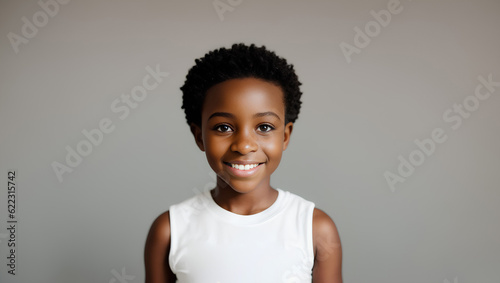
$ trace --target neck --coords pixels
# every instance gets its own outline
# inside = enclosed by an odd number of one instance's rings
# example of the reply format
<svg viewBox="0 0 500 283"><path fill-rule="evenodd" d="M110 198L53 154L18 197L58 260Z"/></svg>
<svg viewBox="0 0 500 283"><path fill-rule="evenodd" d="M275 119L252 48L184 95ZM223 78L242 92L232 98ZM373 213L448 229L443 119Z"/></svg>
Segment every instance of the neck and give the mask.
<svg viewBox="0 0 500 283"><path fill-rule="evenodd" d="M278 196L278 191L270 186L269 182L263 185L257 187L250 191L243 193L237 191L219 177L217 177L217 185L211 192L212 197L219 206L231 212L242 215L250 215L258 213L270 207L276 200Z"/></svg>

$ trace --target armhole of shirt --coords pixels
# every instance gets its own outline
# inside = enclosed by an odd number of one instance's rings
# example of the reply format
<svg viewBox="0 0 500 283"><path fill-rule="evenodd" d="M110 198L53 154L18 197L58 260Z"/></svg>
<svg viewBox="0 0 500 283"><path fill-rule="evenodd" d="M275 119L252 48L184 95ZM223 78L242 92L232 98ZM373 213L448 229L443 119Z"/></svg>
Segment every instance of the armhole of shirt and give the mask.
<svg viewBox="0 0 500 283"><path fill-rule="evenodd" d="M314 212L315 204L311 202L308 208L307 215L308 213L307 222L307 232L308 254L310 262L310 263L314 264L314 257L315 257L314 253L314 249L313 228L313 214Z"/></svg>
<svg viewBox="0 0 500 283"><path fill-rule="evenodd" d="M168 263L170 267L170 268L175 274L175 265L174 254L175 256L177 250L176 225L175 218L176 220L176 206L174 205L169 208L169 212L170 234L170 248L168 256Z"/></svg>

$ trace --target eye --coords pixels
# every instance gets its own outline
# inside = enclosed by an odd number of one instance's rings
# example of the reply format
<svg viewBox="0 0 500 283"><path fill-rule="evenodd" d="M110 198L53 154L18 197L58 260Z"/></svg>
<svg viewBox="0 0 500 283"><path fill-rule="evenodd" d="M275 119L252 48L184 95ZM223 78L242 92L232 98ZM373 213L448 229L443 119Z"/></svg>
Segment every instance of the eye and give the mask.
<svg viewBox="0 0 500 283"><path fill-rule="evenodd" d="M228 125L222 124L220 125L215 126L214 130L218 131L219 132L225 133L226 132L230 132L231 130L231 129Z"/></svg>
<svg viewBox="0 0 500 283"><path fill-rule="evenodd" d="M274 127L268 124L262 124L264 125L259 125L258 127L260 131L265 132L269 132L275 129Z"/></svg>

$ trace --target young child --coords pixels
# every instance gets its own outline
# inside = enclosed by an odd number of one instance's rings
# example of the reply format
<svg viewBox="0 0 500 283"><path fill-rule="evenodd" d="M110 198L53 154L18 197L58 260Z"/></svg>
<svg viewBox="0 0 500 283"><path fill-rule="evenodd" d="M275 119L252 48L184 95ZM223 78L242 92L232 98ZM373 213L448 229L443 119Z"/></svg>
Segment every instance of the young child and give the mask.
<svg viewBox="0 0 500 283"><path fill-rule="evenodd" d="M271 174L277 169L284 151L289 144L294 122L298 116L301 104L300 83L292 65L266 48L253 45L236 44L229 48L221 48L208 53L191 68L181 89L183 93L183 106L187 121L199 149L205 152L208 163L217 175L216 187L211 190L201 193L173 206L154 221L147 237L144 254L146 277L146 283L184 282L195 283L270 283L287 282L342 283L341 271L342 255L340 239L335 224L327 214L315 207L313 203L285 190L270 187Z"/></svg>

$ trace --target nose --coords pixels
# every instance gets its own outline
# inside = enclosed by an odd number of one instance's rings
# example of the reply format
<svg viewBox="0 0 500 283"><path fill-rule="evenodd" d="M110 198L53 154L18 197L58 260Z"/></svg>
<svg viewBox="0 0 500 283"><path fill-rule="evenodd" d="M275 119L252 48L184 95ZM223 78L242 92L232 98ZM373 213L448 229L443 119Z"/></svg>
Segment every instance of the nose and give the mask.
<svg viewBox="0 0 500 283"><path fill-rule="evenodd" d="M258 148L258 144L254 135L255 134L250 131L246 131L248 130L243 131L242 129L242 131L238 131L236 135L234 135L234 139L230 149L233 151L238 152L244 155L248 154L248 153L256 151Z"/></svg>

